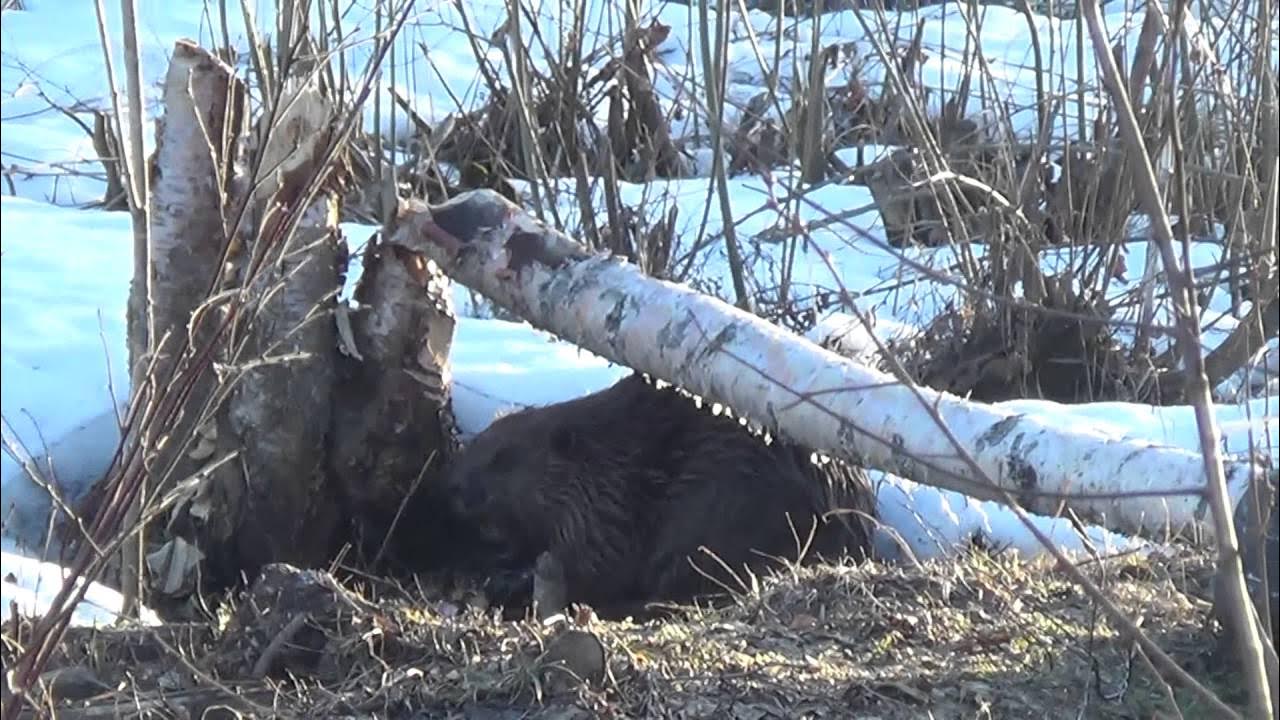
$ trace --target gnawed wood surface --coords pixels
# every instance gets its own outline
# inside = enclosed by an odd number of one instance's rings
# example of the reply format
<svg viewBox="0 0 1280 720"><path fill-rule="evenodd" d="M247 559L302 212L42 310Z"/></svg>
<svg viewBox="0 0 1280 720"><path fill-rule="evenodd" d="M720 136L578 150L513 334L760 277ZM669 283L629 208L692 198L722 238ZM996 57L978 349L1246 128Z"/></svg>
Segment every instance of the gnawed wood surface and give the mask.
<svg viewBox="0 0 1280 720"><path fill-rule="evenodd" d="M282 78L276 113L246 119L244 87L225 63L190 41L178 41L164 86L165 114L158 126L153 198L152 309L158 338L165 335L154 380L133 389L136 406L156 405L157 431L141 435L150 498L165 497L164 528L147 548L152 592L178 601L196 590L198 576L229 582L270 562L292 562L307 567L327 562L341 543L353 542L371 554L379 550L395 511L429 464L447 461L452 439L447 379L454 324L447 277L420 256L386 243L371 244L354 308L339 298L348 258L337 223L342 178L328 156L344 117L311 77ZM145 321L130 323L130 345L145 348ZM137 459L115 471L127 483L144 470Z"/></svg>

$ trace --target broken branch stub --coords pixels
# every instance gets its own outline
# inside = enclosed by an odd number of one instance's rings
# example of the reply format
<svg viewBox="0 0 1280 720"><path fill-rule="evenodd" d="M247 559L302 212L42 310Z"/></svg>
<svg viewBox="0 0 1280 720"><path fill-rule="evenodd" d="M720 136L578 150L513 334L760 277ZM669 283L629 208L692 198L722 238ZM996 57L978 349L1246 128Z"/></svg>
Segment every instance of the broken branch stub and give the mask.
<svg viewBox="0 0 1280 720"><path fill-rule="evenodd" d="M414 202L402 208L397 242L428 255L455 279L542 328L613 361L668 380L729 407L798 442L866 466L979 498L1006 502L1006 492L1028 509L1048 516L1068 511L1118 532L1154 535L1191 530L1214 534L1204 499L1203 463L1198 453L1131 440L1119 440L1087 428L1062 429L1031 416L900 383L892 376L852 362L728 304L676 284L649 278L620 258L590 254L577 242L543 225L495 192L477 189L436 207ZM1226 466L1231 498L1237 502L1261 464L1237 459ZM939 428L932 414L936 412L956 442Z"/></svg>
<svg viewBox="0 0 1280 720"><path fill-rule="evenodd" d="M437 471L448 460L453 449L449 362L456 320L451 300L449 280L435 264L398 244L399 231L389 240L370 240L363 257L363 273L354 295L359 307L348 312L352 345L337 362L338 377L329 460L331 472L351 508L371 518L370 533L389 533L395 529L389 511L397 510L401 500L412 492L414 482Z"/></svg>

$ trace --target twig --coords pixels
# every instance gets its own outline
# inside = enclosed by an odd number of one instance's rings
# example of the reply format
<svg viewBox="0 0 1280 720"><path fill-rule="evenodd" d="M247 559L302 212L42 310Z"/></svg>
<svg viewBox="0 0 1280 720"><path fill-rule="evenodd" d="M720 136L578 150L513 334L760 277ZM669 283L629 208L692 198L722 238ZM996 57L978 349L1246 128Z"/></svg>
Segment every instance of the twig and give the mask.
<svg viewBox="0 0 1280 720"><path fill-rule="evenodd" d="M428 468L437 455L434 450L423 464L409 490L404 496L401 501L372 563L377 568L380 562L410 499L415 496Z"/></svg>
<svg viewBox="0 0 1280 720"><path fill-rule="evenodd" d="M252 668L251 677L260 680L266 677L270 670L272 665L286 644L290 642L297 633L309 619L309 613L301 613L291 618L287 624L276 634Z"/></svg>

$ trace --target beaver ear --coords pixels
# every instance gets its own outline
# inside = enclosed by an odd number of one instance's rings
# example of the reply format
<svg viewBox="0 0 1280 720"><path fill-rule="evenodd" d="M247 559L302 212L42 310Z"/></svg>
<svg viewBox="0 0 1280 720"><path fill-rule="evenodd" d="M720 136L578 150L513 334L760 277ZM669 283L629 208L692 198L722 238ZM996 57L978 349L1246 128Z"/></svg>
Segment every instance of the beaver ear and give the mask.
<svg viewBox="0 0 1280 720"><path fill-rule="evenodd" d="M576 428L568 427L558 427L552 431L550 438L550 449L555 453L562 456L568 456L572 454L579 442L578 431Z"/></svg>

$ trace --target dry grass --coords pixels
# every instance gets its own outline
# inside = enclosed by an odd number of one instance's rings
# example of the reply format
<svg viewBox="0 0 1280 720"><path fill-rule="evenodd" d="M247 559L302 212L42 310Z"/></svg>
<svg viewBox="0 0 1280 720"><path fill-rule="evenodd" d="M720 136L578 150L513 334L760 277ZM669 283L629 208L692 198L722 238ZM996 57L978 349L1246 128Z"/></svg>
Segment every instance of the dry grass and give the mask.
<svg viewBox="0 0 1280 720"><path fill-rule="evenodd" d="M297 612L285 623L264 620L275 602L226 610L219 622L152 631L72 632L49 666L77 669L62 682L99 693L86 707L61 707L59 717L176 714L238 696L257 714L400 716L427 708L478 716L724 716L1147 717L1171 710L1167 691L1077 586L1044 565L1025 566L976 555L922 569L865 568L806 571L730 608L658 625L589 624L610 658L607 679L596 687L556 693L532 660L559 630L495 621L431 594L401 594L374 607L348 599L342 612ZM959 391L990 386L1067 399L1148 399L1152 371L1174 367L1174 354L1154 354L1143 334L1117 372L1107 333L1055 343L1076 325L1027 321L1021 313L1055 311L1088 328L1134 322L1154 334L1154 307L1168 301L1152 263L1129 315L1099 305L1127 241L1122 229L1137 201L1115 186L1126 170L1111 121L1078 128L1078 140L1063 149L1049 129L1064 104L1101 96L1099 88L1079 88L1077 96L1040 98L1044 132L1018 138L997 122L976 139L963 112L927 118L920 79L886 34L873 48L893 75L884 87L864 87L854 71L846 85L831 85L841 63L865 62L818 46L819 35L790 36L788 58L807 59L808 83L784 98L770 87L760 105L786 105L767 132L749 127L713 143L730 151L730 168L720 167L715 183L742 172L769 178L796 159L806 169L803 186L773 203L787 219L796 216L806 194L830 183L861 183L854 169L839 167L834 150L876 141L924 148L885 191L911 200L908 207L877 200L879 213L902 245L951 245L962 260L948 275L968 287L970 304L956 311L991 320L952 334L957 346L937 364L973 371L930 383ZM813 319L818 309L804 294L840 296L843 291L791 282L792 265L812 240L798 221L778 238L738 238L730 212L719 232L703 233L688 257L667 200L624 206L615 192L618 182L672 177L667 120L652 95L658 68L645 41L664 28L623 17L614 45L626 49L606 63L571 41L545 70L532 67L525 48L503 42L505 74L481 62L492 101L431 127L415 122L417 137L368 141L370 170L350 203L365 221L385 218L397 195L447 195L438 161L457 166L461 188L522 182L555 217L554 190L567 178L582 202L579 233L592 245L635 257L651 273L689 280L698 254L723 242L732 265L760 263L760 242L786 242L787 251L767 287L735 287L733 294L768 317ZM1238 98L1215 98L1199 66L1176 67L1164 48L1185 40L1176 32L1152 31L1127 76L1151 98L1137 110L1155 150L1178 138L1181 168L1159 167L1178 182L1177 199L1189 221L1179 236L1199 238L1214 221L1225 225L1223 273L1237 299L1275 297L1274 206L1275 146L1274 75L1245 71L1271 57L1264 42L1254 58L1227 64L1243 75ZM1211 557L1197 554L1149 561L1126 559L1088 567L1089 577L1185 668L1203 679ZM1065 303L1051 289L1056 280L1023 259L1064 243L1081 252L1066 279L1079 283ZM1047 391L1040 371L1060 355L1088 362L1058 395ZM5 628L4 668L13 669L15 648L38 644L16 619ZM702 62L709 77L724 77L724 35ZM388 149L412 140L420 150L409 165L395 168ZM820 223L847 230L851 242L864 239L853 218L833 215ZM963 94L990 84L990 69L976 62ZM695 111L708 116L724 113L727 98L709 96ZM611 128L588 120L607 101L617 108ZM1070 171L1068 181L1051 184L1039 176L1048 163ZM1048 81L1064 71L1048 55L1036 67ZM604 188L606 213L585 203L597 183ZM1002 119L1011 109L997 99L984 108ZM761 53L782 56L782 32ZM974 182L928 181L947 171ZM988 253L975 259L970 242L986 243ZM994 201L1008 197L1025 221ZM1247 352L1209 368L1238 366ZM985 361L1009 348L1013 360ZM641 206L660 207L653 222ZM1245 351L1257 342L1241 334ZM624 137L617 147L599 140Z"/></svg>
<svg viewBox="0 0 1280 720"><path fill-rule="evenodd" d="M1047 562L998 558L976 551L959 558L912 567L818 567L764 580L760 590L723 609L690 611L675 619L640 624L603 622L583 615L552 627L496 620L494 614L438 591L397 589L376 602L320 581L262 585L219 611L220 621L201 626L173 626L157 631L73 631L51 667L71 668L102 683L96 697L59 706L58 717L90 717L89 707L109 716L169 717L160 700L195 711L222 702L260 715L386 717L877 717L1064 717L1113 718L1175 716L1168 691L1080 590ZM1210 555L1179 551L1171 556L1147 559L1132 556L1087 563L1084 569L1182 665L1204 680L1213 646L1207 593L1213 564ZM551 673L546 658L564 636L605 650L607 670L599 682L577 683ZM1176 696L1185 717L1200 716L1188 699Z"/></svg>

